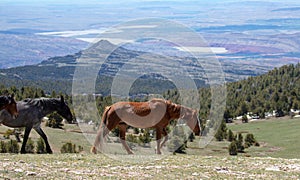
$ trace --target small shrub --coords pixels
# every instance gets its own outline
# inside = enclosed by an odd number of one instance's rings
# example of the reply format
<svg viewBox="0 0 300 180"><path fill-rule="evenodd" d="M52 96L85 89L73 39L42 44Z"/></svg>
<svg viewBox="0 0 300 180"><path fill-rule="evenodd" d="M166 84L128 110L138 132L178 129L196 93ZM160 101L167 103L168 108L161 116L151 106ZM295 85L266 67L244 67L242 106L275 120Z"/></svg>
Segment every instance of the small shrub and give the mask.
<svg viewBox="0 0 300 180"><path fill-rule="evenodd" d="M62 129L63 126L62 122L63 118L57 113L55 112L53 113L52 113L48 116L49 120L47 121L46 126L54 128L57 128Z"/></svg>
<svg viewBox="0 0 300 180"><path fill-rule="evenodd" d="M135 144L137 144L139 142L138 137L137 137L132 134L128 134L127 136L126 134L126 140L129 147L132 148L136 146Z"/></svg>
<svg viewBox="0 0 300 180"><path fill-rule="evenodd" d="M62 153L78 153L78 151L76 151L76 145L70 142L65 143L61 148L60 151Z"/></svg>
<svg viewBox="0 0 300 180"><path fill-rule="evenodd" d="M5 139L10 139L10 136L14 134L14 131L11 129L7 129L7 130L3 136Z"/></svg>
<svg viewBox="0 0 300 180"><path fill-rule="evenodd" d="M151 142L151 139L149 131L144 131L144 133L139 135L138 140L139 144L145 146Z"/></svg>
<svg viewBox="0 0 300 180"><path fill-rule="evenodd" d="M216 134L215 135L216 140L219 141L224 141L222 140L227 139L227 129L225 121L222 121L222 122Z"/></svg>
<svg viewBox="0 0 300 180"><path fill-rule="evenodd" d="M229 146L228 151L229 149L229 155L237 155L238 154L237 143L236 141L232 141Z"/></svg>
<svg viewBox="0 0 300 180"><path fill-rule="evenodd" d="M134 129L134 134L139 134L140 133L139 128L134 128L133 131Z"/></svg>
<svg viewBox="0 0 300 180"><path fill-rule="evenodd" d="M185 153L186 147L184 140L181 137L177 136L173 136L167 145L168 149L170 152L179 153Z"/></svg>
<svg viewBox="0 0 300 180"><path fill-rule="evenodd" d="M6 143L6 147L8 152L11 153L19 153L19 145L17 141L15 140L10 140L10 141Z"/></svg>
<svg viewBox="0 0 300 180"><path fill-rule="evenodd" d="M244 148L243 141L243 137L241 133L239 133L238 136L236 143L237 143L237 151L240 152L244 152L245 146Z"/></svg>
<svg viewBox="0 0 300 180"><path fill-rule="evenodd" d="M4 141L0 141L0 153L7 153L7 149L6 144Z"/></svg>
<svg viewBox="0 0 300 180"><path fill-rule="evenodd" d="M40 154L44 154L47 153L45 143L43 139L41 138L39 138L37 142L36 149L36 153Z"/></svg>
<svg viewBox="0 0 300 180"><path fill-rule="evenodd" d="M172 132L172 135L167 145L168 150L171 152L181 153L185 153L185 152L187 145L188 138L187 137L185 134L184 129L182 126L175 126Z"/></svg>
<svg viewBox="0 0 300 180"><path fill-rule="evenodd" d="M242 118L242 122L244 123L248 123L248 119L247 115L243 115Z"/></svg>
<svg viewBox="0 0 300 180"><path fill-rule="evenodd" d="M35 147L35 145L31 138L29 138L26 144L25 149L27 153L34 153Z"/></svg>
<svg viewBox="0 0 300 180"><path fill-rule="evenodd" d="M228 133L227 139L229 142L233 142L235 140L235 136L231 130L229 128Z"/></svg>
<svg viewBox="0 0 300 180"><path fill-rule="evenodd" d="M85 149L83 147L79 145L78 148L78 152L81 152Z"/></svg>
<svg viewBox="0 0 300 180"><path fill-rule="evenodd" d="M253 134L247 134L245 138L245 146L247 147L251 147L249 146L255 145L256 141Z"/></svg>
<svg viewBox="0 0 300 180"><path fill-rule="evenodd" d="M221 129L219 129L215 135L216 140L219 141L223 141L223 133Z"/></svg>

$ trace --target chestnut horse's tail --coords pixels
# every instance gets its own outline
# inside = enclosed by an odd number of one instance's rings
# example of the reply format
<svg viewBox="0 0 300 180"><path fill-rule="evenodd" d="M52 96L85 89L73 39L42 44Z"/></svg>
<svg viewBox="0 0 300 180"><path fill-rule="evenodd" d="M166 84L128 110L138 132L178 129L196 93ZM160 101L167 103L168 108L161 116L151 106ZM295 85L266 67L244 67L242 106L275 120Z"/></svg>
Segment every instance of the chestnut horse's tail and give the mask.
<svg viewBox="0 0 300 180"><path fill-rule="evenodd" d="M91 149L91 153L92 153L96 154L97 152L97 146L98 148L100 144L104 137L103 136L103 127L104 129L106 128L105 125L107 122L107 116L108 112L111 108L111 106L107 106L109 107L106 107L104 112L103 113L102 119L97 133L94 144Z"/></svg>

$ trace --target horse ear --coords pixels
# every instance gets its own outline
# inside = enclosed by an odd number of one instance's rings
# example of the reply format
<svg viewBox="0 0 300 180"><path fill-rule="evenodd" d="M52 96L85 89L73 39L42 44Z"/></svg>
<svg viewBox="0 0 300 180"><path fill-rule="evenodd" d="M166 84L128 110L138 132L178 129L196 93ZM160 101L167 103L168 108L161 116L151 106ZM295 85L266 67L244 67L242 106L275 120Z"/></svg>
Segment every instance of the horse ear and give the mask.
<svg viewBox="0 0 300 180"><path fill-rule="evenodd" d="M168 111L169 111L171 107L170 108L171 104L171 101L170 100L166 100L168 101L164 101L166 102L167 110Z"/></svg>
<svg viewBox="0 0 300 180"><path fill-rule="evenodd" d="M61 97L61 102L64 102L64 98L61 94L60 99Z"/></svg>

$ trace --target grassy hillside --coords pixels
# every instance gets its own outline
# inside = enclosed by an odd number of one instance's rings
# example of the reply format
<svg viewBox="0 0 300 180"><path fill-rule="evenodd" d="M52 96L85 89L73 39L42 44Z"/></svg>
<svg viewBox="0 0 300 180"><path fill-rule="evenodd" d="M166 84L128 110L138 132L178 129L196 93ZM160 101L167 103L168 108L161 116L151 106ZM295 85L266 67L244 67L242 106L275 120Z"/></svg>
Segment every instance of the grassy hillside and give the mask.
<svg viewBox="0 0 300 180"><path fill-rule="evenodd" d="M299 150L300 144L299 137L300 139L300 134L299 130L300 124L300 118L288 119L290 118L279 118L281 119L263 120L259 120L254 122L228 126L228 128L236 132L240 132L244 133L249 132L254 134L256 138L260 143L261 147L252 147L248 150L247 150L250 155L255 156L260 156L264 157L266 156L286 158L300 158Z"/></svg>
<svg viewBox="0 0 300 180"><path fill-rule="evenodd" d="M298 149L300 145L299 134L300 119L280 118L282 119L263 120L242 124L232 124L227 127L236 132L253 133L261 145L261 147L253 147L246 149L246 153L242 153L237 156L229 156L227 150L228 142L219 142L213 141L206 149L198 149L198 141L188 144L187 154L180 154L165 156L161 156L153 154L146 155L150 162L145 161L145 157L140 155L141 161L135 160L135 162L129 161L133 156L127 155L120 155L117 160L102 154L93 155L89 153L90 144L81 133L78 133L79 127L75 125L65 125L66 130L55 129L44 127L45 132L54 151L54 155L40 154L28 154L24 155L18 154L0 154L0 178L24 178L75 179L85 178L88 179L97 179L101 178L108 179L176 179L180 178L189 179L231 179L240 178L271 179L295 179L299 178L300 170L300 157ZM60 147L66 142L71 142L84 147L84 151L80 154L60 154ZM35 142L38 137L37 133L32 131L31 137ZM0 126L0 132L4 132L7 128L4 126Z"/></svg>
<svg viewBox="0 0 300 180"><path fill-rule="evenodd" d="M282 118L265 120L259 120L248 123L228 124L228 129L231 129L235 133L241 132L244 136L248 133L253 133L257 141L260 143L260 147L251 147L246 149L244 153L239 154L238 156L264 157L285 158L300 158L299 150L300 144L299 138L300 136L299 128L300 124L300 118L291 119L286 117ZM43 127L54 153L58 154L60 153L60 149L64 143L71 142L81 146L84 148L84 153L89 153L91 145L80 131L80 126L65 124L64 126L65 130L49 128L50 127ZM187 154L206 156L228 156L228 152L227 148L230 142L224 141L220 142L212 141L206 148L202 149L199 148L199 138L197 137L195 141L191 143L188 143ZM30 136L35 142L40 136L32 129ZM0 138L7 129L5 126L0 126ZM125 153L125 150L121 148L120 153ZM155 147L155 140L151 146ZM12 135L10 139L15 139Z"/></svg>

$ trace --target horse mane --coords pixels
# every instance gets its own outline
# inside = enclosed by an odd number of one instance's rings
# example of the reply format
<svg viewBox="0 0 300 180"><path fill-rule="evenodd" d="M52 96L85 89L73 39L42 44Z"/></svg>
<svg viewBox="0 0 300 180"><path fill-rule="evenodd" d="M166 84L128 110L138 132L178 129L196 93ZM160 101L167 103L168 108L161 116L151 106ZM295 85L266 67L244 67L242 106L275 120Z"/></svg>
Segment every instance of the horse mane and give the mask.
<svg viewBox="0 0 300 180"><path fill-rule="evenodd" d="M49 106L54 106L58 105L59 102L60 104L60 100L56 98L26 98L28 99L24 99L23 102L25 102L27 105L32 106L38 107Z"/></svg>

